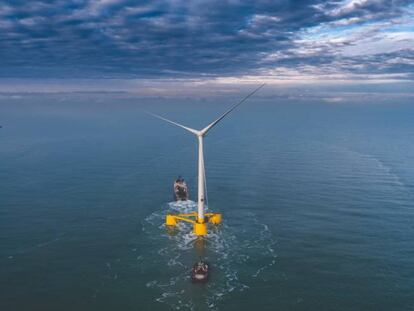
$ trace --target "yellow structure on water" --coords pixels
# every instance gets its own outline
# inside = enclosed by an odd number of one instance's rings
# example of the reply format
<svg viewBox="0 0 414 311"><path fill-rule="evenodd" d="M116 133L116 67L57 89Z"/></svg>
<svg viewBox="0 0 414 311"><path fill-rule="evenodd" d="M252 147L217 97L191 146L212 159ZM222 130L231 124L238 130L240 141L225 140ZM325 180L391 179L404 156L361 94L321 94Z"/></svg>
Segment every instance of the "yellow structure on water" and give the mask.
<svg viewBox="0 0 414 311"><path fill-rule="evenodd" d="M178 214L166 214L166 225L172 227L177 226L179 221L189 222L193 224L193 233L198 236L203 236L207 235L208 230L207 229L207 224L210 223L216 225L220 224L222 220L222 216L221 213L204 213L204 222L197 222L197 212L192 213Z"/></svg>

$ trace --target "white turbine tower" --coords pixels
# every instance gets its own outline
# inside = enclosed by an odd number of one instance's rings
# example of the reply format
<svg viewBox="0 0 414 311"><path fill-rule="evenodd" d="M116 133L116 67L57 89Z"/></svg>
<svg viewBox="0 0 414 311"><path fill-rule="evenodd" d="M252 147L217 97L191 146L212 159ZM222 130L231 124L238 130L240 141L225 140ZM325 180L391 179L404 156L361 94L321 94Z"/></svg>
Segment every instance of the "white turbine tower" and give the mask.
<svg viewBox="0 0 414 311"><path fill-rule="evenodd" d="M151 115L155 117L177 126L184 129L193 134L197 136L198 140L198 207L196 220L194 224L205 224L205 214L204 210L205 202L205 172L204 159L203 144L203 140L208 131L212 128L223 119L223 118L240 105L262 88L266 84L262 84L236 104L214 121L201 130L196 130L167 119L161 116L148 112ZM189 217L187 216L194 216L189 214L184 214L175 218L181 220L193 222L192 220L184 219L180 216ZM197 235L205 235L206 231L205 226L203 226L200 234L198 234L196 228L194 231ZM168 223L168 215L167 218L167 224L174 225L176 221L175 219L173 222ZM217 223L221 221L221 214L220 218ZM219 214L212 214L213 216Z"/></svg>

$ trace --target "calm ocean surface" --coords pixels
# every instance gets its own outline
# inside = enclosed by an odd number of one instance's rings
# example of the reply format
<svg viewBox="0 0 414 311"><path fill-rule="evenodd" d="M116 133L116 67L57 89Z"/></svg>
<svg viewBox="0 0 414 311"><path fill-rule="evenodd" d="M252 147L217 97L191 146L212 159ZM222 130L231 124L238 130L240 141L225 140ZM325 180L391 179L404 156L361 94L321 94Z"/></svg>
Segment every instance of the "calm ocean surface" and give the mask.
<svg viewBox="0 0 414 311"><path fill-rule="evenodd" d="M196 139L184 131L152 118L141 111L147 109L192 127L201 128L235 102L234 98L220 102L152 99L140 100L125 95L58 94L46 95L5 96L0 99L0 192L0 310L260 310L414 310L414 104L326 104L314 100L306 104L259 97L242 106L210 132L205 141L209 209L223 213L223 224L209 235L204 245L195 242L189 228L182 227L175 235L168 235L163 223L167 210L191 210L195 205L177 206L172 203L172 182L177 175L182 174L189 184L191 200L196 200ZM192 285L189 279L189 269L200 256L206 257L213 267L211 280L206 285Z"/></svg>

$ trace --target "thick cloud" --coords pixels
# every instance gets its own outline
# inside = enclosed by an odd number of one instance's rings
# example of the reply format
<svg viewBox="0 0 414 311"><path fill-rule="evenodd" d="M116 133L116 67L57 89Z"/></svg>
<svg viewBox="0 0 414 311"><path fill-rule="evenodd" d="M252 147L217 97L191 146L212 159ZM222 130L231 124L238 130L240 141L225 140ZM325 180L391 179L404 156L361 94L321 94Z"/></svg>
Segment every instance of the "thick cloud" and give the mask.
<svg viewBox="0 0 414 311"><path fill-rule="evenodd" d="M107 77L111 78L128 77L150 78L167 77L235 77L243 75L325 74L399 74L402 79L413 79L413 55L414 46L412 1L395 0L305 1L236 1L195 1L173 0L169 1L95 0L78 0L34 1L10 0L0 2L0 77Z"/></svg>

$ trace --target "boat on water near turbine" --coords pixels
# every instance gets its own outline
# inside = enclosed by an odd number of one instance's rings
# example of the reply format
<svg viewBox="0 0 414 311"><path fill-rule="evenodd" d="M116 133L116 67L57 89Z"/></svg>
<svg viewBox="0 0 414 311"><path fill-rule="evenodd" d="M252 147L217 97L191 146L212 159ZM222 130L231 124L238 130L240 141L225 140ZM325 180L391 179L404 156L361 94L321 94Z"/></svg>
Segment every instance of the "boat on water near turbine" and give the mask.
<svg viewBox="0 0 414 311"><path fill-rule="evenodd" d="M186 185L185 179L180 176L175 180L173 188L175 200L178 201L185 201L189 199L187 183Z"/></svg>
<svg viewBox="0 0 414 311"><path fill-rule="evenodd" d="M191 278L192 282L199 283L203 283L207 281L208 281L210 266L206 261L201 260L194 264L194 265L191 271Z"/></svg>

